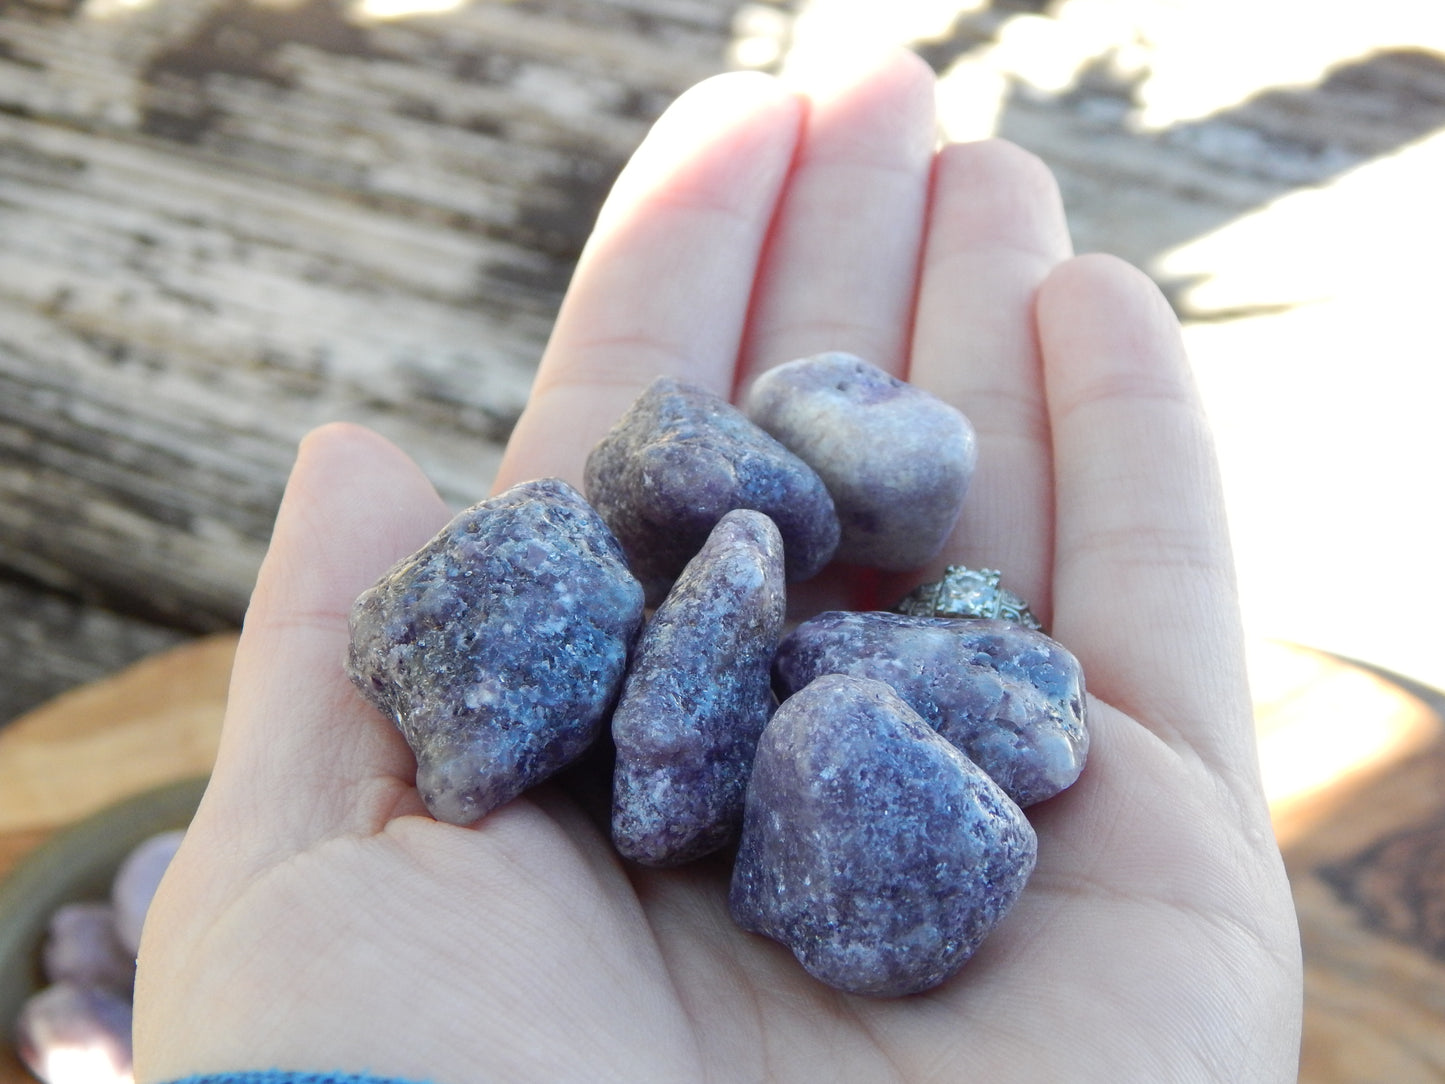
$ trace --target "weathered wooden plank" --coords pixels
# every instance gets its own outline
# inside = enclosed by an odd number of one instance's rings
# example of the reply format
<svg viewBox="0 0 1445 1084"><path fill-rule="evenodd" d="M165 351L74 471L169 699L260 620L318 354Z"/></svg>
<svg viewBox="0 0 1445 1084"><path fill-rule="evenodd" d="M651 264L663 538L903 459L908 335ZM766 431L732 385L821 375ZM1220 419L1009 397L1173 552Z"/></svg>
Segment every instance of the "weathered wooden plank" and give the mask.
<svg viewBox="0 0 1445 1084"><path fill-rule="evenodd" d="M0 657L5 661L0 683L0 722L12 718L51 699L57 691L97 681L141 658L178 644L187 636L180 631L107 610L22 581L0 578L0 612L6 619L0 623Z"/></svg>
<svg viewBox="0 0 1445 1084"><path fill-rule="evenodd" d="M729 17L726 4L478 4L438 17L367 23L327 0L280 6L164 0L101 20L28 7L0 24L0 395L0 564L46 585L196 629L236 620L245 602L296 440L311 426L338 417L370 424L405 445L455 504L483 493L525 392L570 268L611 177L668 99L719 66Z"/></svg>
<svg viewBox="0 0 1445 1084"><path fill-rule="evenodd" d="M524 396L573 262L611 178L668 100L722 65L732 7L721 0L476 3L442 14L381 22L340 1L164 0L140 4L32 2L0 10L0 573L24 582L0 596L7 656L27 674L0 704L0 718L48 693L169 642L181 630L202 631L237 622L244 608L297 440L311 427L333 418L360 421L390 436L417 458L449 502L463 505L484 493ZM73 637L95 608L97 633Z"/></svg>
<svg viewBox="0 0 1445 1084"><path fill-rule="evenodd" d="M608 184L653 117L685 86L725 66L733 27L761 13L785 45L799 4L704 0L475 0L438 14L382 20L343 0L27 0L0 8L0 570L93 604L191 630L236 622L243 607L297 438L332 417L357 420L385 432L418 458L449 501L460 505L486 489L578 250ZM1072 88L1043 93L1009 70L1000 130L1042 154L1059 175L1080 249L1109 249L1148 267L1163 253L1299 186L1318 185L1445 122L1445 64L1432 52L1400 48L1343 61L1316 86L1269 88L1215 116L1153 132L1135 124L1135 74L1113 68L1107 50L1085 58ZM998 62L991 50L1012 23L1066 6L1003 2L962 6L951 32L916 45L939 70ZM1185 317L1229 317L1191 310L1185 282L1173 290ZM829 19L825 2L808 4L809 34Z"/></svg>

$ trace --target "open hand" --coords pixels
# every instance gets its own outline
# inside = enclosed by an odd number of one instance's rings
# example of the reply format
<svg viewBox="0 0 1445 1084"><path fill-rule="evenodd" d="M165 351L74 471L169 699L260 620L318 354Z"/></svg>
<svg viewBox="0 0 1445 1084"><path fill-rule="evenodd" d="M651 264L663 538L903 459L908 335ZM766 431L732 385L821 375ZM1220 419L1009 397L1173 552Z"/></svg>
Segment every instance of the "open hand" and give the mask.
<svg viewBox="0 0 1445 1084"><path fill-rule="evenodd" d="M136 1022L138 1080L243 1067L366 1071L446 1084L477 1081L1294 1080L1300 1024L1300 965L1293 911L1257 775L1231 564L1210 442L1170 309L1145 277L1108 257L1073 258L1054 181L1036 159L1002 142L935 147L932 76L917 59L899 53L840 84L798 93L761 74L728 74L694 88L661 121L619 181L581 261L496 486L550 474L579 483L585 454L653 375L667 372L731 395L761 368L825 349L850 350L954 402L978 428L981 459L961 524L941 560L997 568L1085 667L1093 742L1088 767L1072 790L1029 811L1039 835L1039 866L1016 908L957 976L931 993L893 1001L850 997L816 983L781 946L735 928L726 911L724 863L656 873L624 864L591 820L557 788L543 787L463 829L425 817L401 735L353 692L341 668L354 596L443 525L450 513L402 452L362 429L329 426L303 444L242 636L220 756L206 798L153 908L142 947Z"/></svg>

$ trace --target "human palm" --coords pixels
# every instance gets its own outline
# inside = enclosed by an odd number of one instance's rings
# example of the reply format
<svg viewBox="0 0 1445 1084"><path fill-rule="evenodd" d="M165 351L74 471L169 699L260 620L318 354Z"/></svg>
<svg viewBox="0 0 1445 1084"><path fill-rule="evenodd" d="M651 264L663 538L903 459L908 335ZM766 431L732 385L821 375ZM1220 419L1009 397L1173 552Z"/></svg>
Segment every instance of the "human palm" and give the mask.
<svg viewBox="0 0 1445 1084"><path fill-rule="evenodd" d="M303 444L241 640L222 746L209 791L152 911L142 950L136 1024L138 1080L244 1067L366 1071L428 1081L1283 1080L1294 1076L1301 981L1293 911L1258 784L1228 549L1208 440L1169 309L1143 277L1109 258L1072 258L1054 183L1037 161L1001 142L935 148L931 76L914 58L896 55L842 84L796 93L761 75L726 75L689 92L660 123L622 177L583 256L496 485L552 474L578 482L585 453L653 374L668 372L730 394L763 367L824 349L852 350L961 406L979 430L980 468L945 560L998 568L1085 666L1093 742L1088 767L1072 790L1028 811L1039 835L1039 864L1018 905L959 974L931 993L891 1001L844 995L816 983L781 946L738 929L727 914L725 862L652 872L621 861L593 820L560 788L545 785L464 829L426 818L402 738L352 691L341 669L350 601L382 572L433 534L449 515L415 466L382 439L353 427L327 427ZM816 609L899 593L933 571L881 584L836 573L794 592L795 607Z"/></svg>

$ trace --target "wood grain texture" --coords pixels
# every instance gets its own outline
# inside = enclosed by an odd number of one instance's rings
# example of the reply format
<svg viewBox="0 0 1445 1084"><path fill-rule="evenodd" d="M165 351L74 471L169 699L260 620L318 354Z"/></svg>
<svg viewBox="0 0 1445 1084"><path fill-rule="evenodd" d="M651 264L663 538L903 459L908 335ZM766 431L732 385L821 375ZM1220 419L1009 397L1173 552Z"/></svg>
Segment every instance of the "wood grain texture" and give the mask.
<svg viewBox="0 0 1445 1084"><path fill-rule="evenodd" d="M135 660L168 648L188 638L185 632L20 580L0 578L0 618L7 622L0 636L0 652L9 661L0 688L0 722L42 705L60 691L102 679Z"/></svg>
<svg viewBox="0 0 1445 1084"><path fill-rule="evenodd" d="M1445 697L1370 668L1315 651L1275 644L1255 654L1254 679L1262 764L1300 922L1305 965L1306 1009L1300 1075L1301 1084L1420 1084L1445 1078L1445 947L1440 938L1445 891L1441 878L1445 823Z"/></svg>
<svg viewBox="0 0 1445 1084"><path fill-rule="evenodd" d="M1307 1014L1300 1079L1310 1084L1424 1082L1445 1078L1445 959L1439 937L1441 907L1440 858L1445 836L1445 742L1437 741L1431 749L1336 797L1333 807L1300 846L1285 851L1300 920L1306 964Z"/></svg>
<svg viewBox="0 0 1445 1084"><path fill-rule="evenodd" d="M316 423L344 418L376 427L416 457L450 502L464 505L487 490L581 244L610 181L659 111L692 82L728 67L735 35L763 26L782 56L803 25L795 0L463 0L451 11L387 20L366 17L362 0L21 0L0 7L0 581L21 586L0 596L0 650L28 674L21 689L0 685L0 720L75 681L156 649L158 631L189 635L235 625L242 613L297 440ZM1059 175L1080 250L1109 249L1147 267L1166 251L1299 187L1316 186L1445 122L1445 63L1424 49L1393 48L1343 61L1313 85L1267 88L1219 113L1155 132L1131 122L1139 76L1113 63L1125 40L1081 54L1079 74L1066 90L1041 92L991 52L1018 20L1047 17L1053 5L995 0L962 6L952 26L911 43L945 78L969 65L994 64L1006 90L997 128L1043 156ZM101 613L109 643L57 634L54 608L28 606L31 587L53 593L61 610ZM1224 319L1238 312L1191 311L1184 280L1165 282L1188 319Z"/></svg>
<svg viewBox="0 0 1445 1084"><path fill-rule="evenodd" d="M654 117L684 87L720 68L731 9L723 3L481 3L441 17L370 23L332 0L266 4L240 0L159 0L151 5L9 4L0 17L0 575L139 620L134 657L148 649L143 624L206 632L240 620L297 440L311 427L336 418L363 422L404 445L454 505L483 496L518 412L571 266L611 179ZM0 636L60 645L14 606Z"/></svg>
<svg viewBox="0 0 1445 1084"><path fill-rule="evenodd" d="M107 679L70 691L17 720L0 734L0 835L48 832L152 786L209 772L218 743L235 643L232 634L218 634L186 644L140 662Z"/></svg>
<svg viewBox="0 0 1445 1084"><path fill-rule="evenodd" d="M0 645L26 678L0 687L0 719L161 646L165 638L234 625L243 611L297 440L313 425L344 418L373 426L407 448L453 504L466 504L486 491L577 251L613 174L667 100L719 66L729 13L724 4L480 4L443 17L368 24L325 0L293 4L164 0L148 6L9 4L0 15L0 562ZM66 636L64 625L102 626L98 636Z"/></svg>

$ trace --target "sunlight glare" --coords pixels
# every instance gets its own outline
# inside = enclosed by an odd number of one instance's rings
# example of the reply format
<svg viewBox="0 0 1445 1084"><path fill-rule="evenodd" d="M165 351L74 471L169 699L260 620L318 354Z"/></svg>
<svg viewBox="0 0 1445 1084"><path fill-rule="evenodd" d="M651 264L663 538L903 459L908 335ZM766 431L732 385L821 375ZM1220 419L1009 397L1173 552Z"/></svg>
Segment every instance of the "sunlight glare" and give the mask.
<svg viewBox="0 0 1445 1084"><path fill-rule="evenodd" d="M1179 4L1151 4L1140 28L1153 51L1150 76L1139 88L1139 126L1152 132L1227 110L1267 88L1306 87L1318 84L1332 67L1389 48L1445 50L1445 4L1415 0L1372 0L1366 17L1347 17L1323 10L1317 0L1194 0Z"/></svg>
<svg viewBox="0 0 1445 1084"><path fill-rule="evenodd" d="M133 1075L129 1070L117 1066L113 1052L104 1046L82 1043L68 1043L48 1049L43 1056L43 1063L39 1069L43 1079L53 1084L133 1084Z"/></svg>
<svg viewBox="0 0 1445 1084"><path fill-rule="evenodd" d="M353 16L363 22L393 21L417 16L443 14L455 11L465 6L470 0L360 0L353 9Z"/></svg>
<svg viewBox="0 0 1445 1084"><path fill-rule="evenodd" d="M734 14L728 56L730 65L735 68L765 69L779 62L786 51L791 33L791 18L783 9L770 4L749 2L741 5Z"/></svg>
<svg viewBox="0 0 1445 1084"><path fill-rule="evenodd" d="M969 48L940 75L941 120L949 138L974 138L992 133L1006 94L1014 87L1044 95L1064 94L1094 65L1103 64L1122 81L1135 83L1135 106L1128 123L1141 131L1158 131L1225 111L1269 89L1316 86L1332 69L1386 49L1445 50L1445 3L1422 3L1417 0L1374 0L1367 20L1323 17L1315 0L1174 0L1057 0L1043 14L1017 13L999 23L994 41ZM961 20L986 8L983 0L916 0L888 5L874 0L803 0L790 29L781 10L766 3L750 2L740 10L731 53L736 64L763 68L799 50L821 58L849 43L916 46L946 41Z"/></svg>
<svg viewBox="0 0 1445 1084"><path fill-rule="evenodd" d="M793 48L788 58L789 65L805 56L810 65L823 63L830 54L839 58L832 63L841 66L864 50L878 53L891 46L907 46L941 38L947 35L959 17L983 7L985 0L899 0L885 5L873 0L804 0L794 20L792 31Z"/></svg>
<svg viewBox="0 0 1445 1084"><path fill-rule="evenodd" d="M1184 336L1216 438L1240 585L1252 631L1381 663L1445 689L1445 661L1435 624L1445 604L1445 576L1439 573L1438 501L1431 500L1439 457L1439 403L1445 399L1445 367L1439 363L1439 266L1445 255L1445 219L1438 211L1439 178L1445 174L1445 130L1349 171L1327 185L1297 190L1166 255L1151 271L1166 281L1191 284L1175 293L1184 310L1195 315ZM1351 578L1376 606L1341 605L1342 578Z"/></svg>
<svg viewBox="0 0 1445 1084"><path fill-rule="evenodd" d="M156 0L86 0L80 14L87 18L102 20L133 14L154 6Z"/></svg>
<svg viewBox="0 0 1445 1084"><path fill-rule="evenodd" d="M950 140L982 139L996 134L1009 93L1016 87L1041 96L1054 96L1070 90L1088 65L1107 57L1115 68L1142 64L1130 4L1107 0L1076 0L1058 6L1052 15L1017 14L1007 19L998 30L995 42L969 51L941 74L939 84L939 122Z"/></svg>
<svg viewBox="0 0 1445 1084"><path fill-rule="evenodd" d="M1416 287L1422 301L1438 292L1438 266L1445 247L1445 220L1436 211L1441 176L1445 176L1445 130L1345 171L1324 185L1299 188L1164 255L1154 269L1165 278L1196 281L1184 299L1191 310L1229 309L1248 303L1294 304L1321 301L1353 293L1388 293L1397 303Z"/></svg>
<svg viewBox="0 0 1445 1084"><path fill-rule="evenodd" d="M1265 792L1277 825L1286 824L1301 803L1352 777L1379 771L1431 746L1438 738L1439 722L1426 706L1381 677L1325 654L1275 642L1252 643L1250 665L1259 720L1258 751Z"/></svg>

